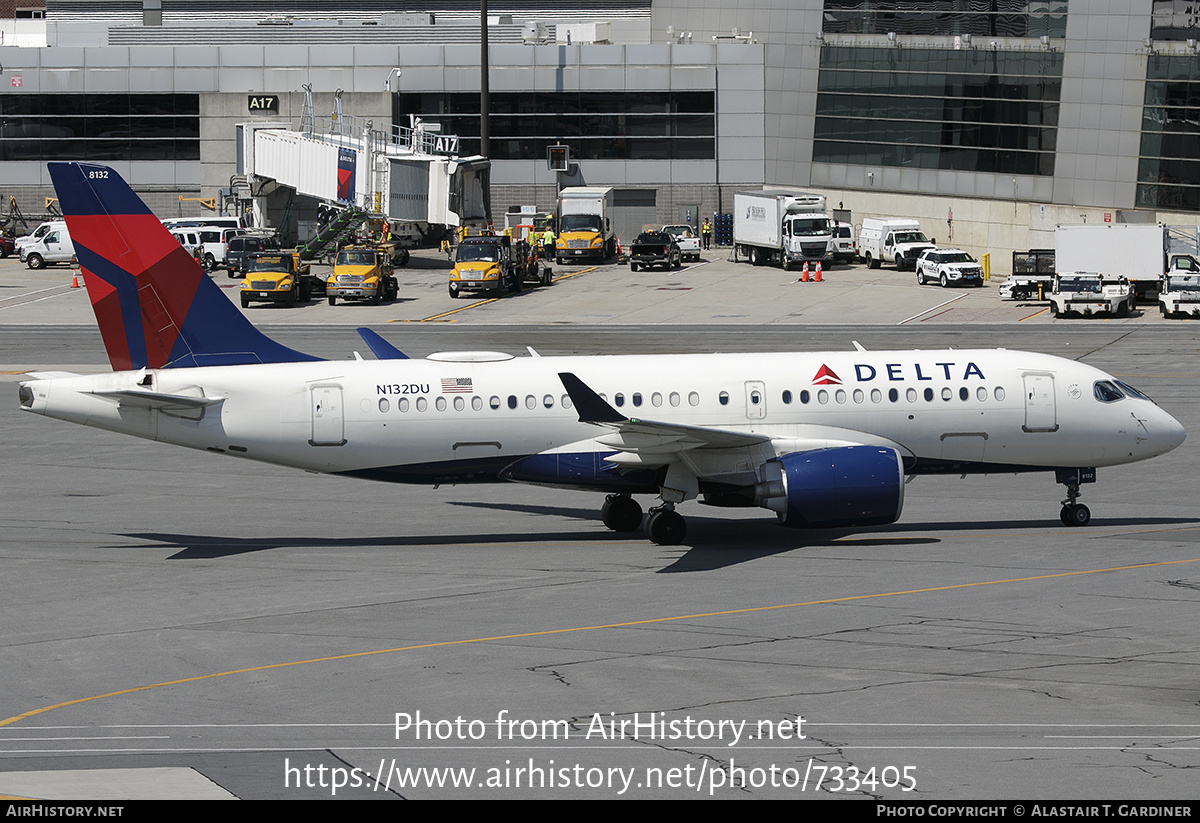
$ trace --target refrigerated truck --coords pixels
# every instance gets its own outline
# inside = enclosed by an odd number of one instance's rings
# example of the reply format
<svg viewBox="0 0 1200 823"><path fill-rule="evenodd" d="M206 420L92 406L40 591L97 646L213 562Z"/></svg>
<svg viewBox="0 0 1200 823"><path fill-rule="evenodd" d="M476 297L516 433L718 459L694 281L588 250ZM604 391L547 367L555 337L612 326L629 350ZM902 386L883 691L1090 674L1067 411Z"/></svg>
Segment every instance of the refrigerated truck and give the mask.
<svg viewBox="0 0 1200 823"><path fill-rule="evenodd" d="M749 191L734 193L733 235L735 258L745 258L753 265L778 263L786 270L806 262L831 263L834 259L835 247L832 219L826 210L826 198L821 195L806 193L783 193L771 191Z"/></svg>

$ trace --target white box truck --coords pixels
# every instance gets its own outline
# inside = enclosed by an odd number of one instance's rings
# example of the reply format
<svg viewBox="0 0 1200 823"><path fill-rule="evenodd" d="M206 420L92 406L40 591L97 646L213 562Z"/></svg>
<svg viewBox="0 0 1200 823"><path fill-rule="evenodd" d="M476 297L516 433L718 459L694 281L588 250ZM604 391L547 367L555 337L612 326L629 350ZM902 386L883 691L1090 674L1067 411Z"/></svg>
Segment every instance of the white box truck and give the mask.
<svg viewBox="0 0 1200 823"><path fill-rule="evenodd" d="M826 212L825 196L808 193L782 193L770 191L735 192L734 199L733 227L735 258L744 257L754 266L777 262L786 270L805 262L833 262L835 249L831 217Z"/></svg>
<svg viewBox="0 0 1200 823"><path fill-rule="evenodd" d="M917 220L908 218L864 218L858 237L859 254L870 268L878 268L883 261L894 262L898 271L915 268L917 259L924 251L935 248L935 244L924 235Z"/></svg>
<svg viewBox="0 0 1200 823"><path fill-rule="evenodd" d="M563 188L558 197L558 219L556 245L556 261L561 266L566 260L589 259L602 262L615 256L616 242L611 220L614 193L612 187L591 187L584 186Z"/></svg>
<svg viewBox="0 0 1200 823"><path fill-rule="evenodd" d="M1160 223L1145 224L1101 224L1057 225L1055 235L1055 269L1059 274L1080 271L1098 272L1127 278L1140 296L1157 289L1161 278L1171 268L1175 268L1174 255L1168 263L1169 240L1167 227Z"/></svg>

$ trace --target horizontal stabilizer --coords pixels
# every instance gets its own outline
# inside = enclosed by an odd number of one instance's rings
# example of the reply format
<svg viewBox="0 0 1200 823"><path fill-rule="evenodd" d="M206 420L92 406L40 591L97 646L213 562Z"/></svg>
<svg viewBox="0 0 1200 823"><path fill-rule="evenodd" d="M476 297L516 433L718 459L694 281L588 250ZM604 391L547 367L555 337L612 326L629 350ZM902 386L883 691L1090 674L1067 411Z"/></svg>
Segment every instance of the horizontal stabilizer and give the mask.
<svg viewBox="0 0 1200 823"><path fill-rule="evenodd" d="M113 398L123 404L150 408L167 409L192 408L201 408L218 404L224 401L225 397L211 397L167 394L156 392L132 390L95 390L89 393L97 396Z"/></svg>
<svg viewBox="0 0 1200 823"><path fill-rule="evenodd" d="M387 360L410 359L409 357L369 328L359 326L356 330L374 354L380 360Z"/></svg>

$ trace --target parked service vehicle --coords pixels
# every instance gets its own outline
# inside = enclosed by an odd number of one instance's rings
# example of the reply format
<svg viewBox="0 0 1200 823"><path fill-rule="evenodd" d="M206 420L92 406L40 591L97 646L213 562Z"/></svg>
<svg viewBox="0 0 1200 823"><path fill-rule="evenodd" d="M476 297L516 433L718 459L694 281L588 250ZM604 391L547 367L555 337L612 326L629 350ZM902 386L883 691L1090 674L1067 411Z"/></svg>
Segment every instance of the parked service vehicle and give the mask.
<svg viewBox="0 0 1200 823"><path fill-rule="evenodd" d="M234 228L225 228L218 226L201 226L196 229L199 234L202 247L200 253L200 259L203 266L207 271L213 271L218 268L225 267L228 255L228 241L234 237L245 235L245 230Z"/></svg>
<svg viewBox="0 0 1200 823"><path fill-rule="evenodd" d="M841 262L852 263L858 258L858 248L853 227L850 223L837 221L833 224L834 244L834 259Z"/></svg>
<svg viewBox="0 0 1200 823"><path fill-rule="evenodd" d="M1162 278L1158 299L1160 311L1164 317L1183 316L1200 316L1200 274L1169 273Z"/></svg>
<svg viewBox="0 0 1200 823"><path fill-rule="evenodd" d="M14 244L16 251L22 260L25 258L20 254L22 248L38 242L48 231L65 229L66 225L65 221L47 221L38 225L32 233L15 239Z"/></svg>
<svg viewBox="0 0 1200 823"><path fill-rule="evenodd" d="M1173 268L1188 265L1169 253L1170 245L1168 229L1162 223L1148 224L1062 225L1056 226L1055 237L1056 267L1059 272L1094 271L1127 277L1140 296L1157 288L1163 275ZM1178 255L1179 258L1190 258L1195 265L1195 258L1188 255Z"/></svg>
<svg viewBox="0 0 1200 823"><path fill-rule="evenodd" d="M914 267L921 253L936 247L920 229L918 220L905 218L864 218L858 237L859 254L870 268L879 268L883 261L894 262L898 271Z"/></svg>
<svg viewBox="0 0 1200 823"><path fill-rule="evenodd" d="M243 308L248 308L252 302L281 303L290 309L298 302L305 303L311 299L314 283L309 263L300 261L298 253L283 251L277 252L252 254L244 259L245 278L240 291L240 300Z"/></svg>
<svg viewBox="0 0 1200 823"><path fill-rule="evenodd" d="M700 238L690 225L684 224L663 226L661 231L671 235L679 247L683 259L697 262L701 261L701 242Z"/></svg>
<svg viewBox="0 0 1200 823"><path fill-rule="evenodd" d="M1012 256L1012 274L1000 285L999 294L1001 299L1025 300L1051 290L1053 286L1055 267L1055 253L1053 249L1032 249L1027 251L1013 251Z"/></svg>
<svg viewBox="0 0 1200 823"><path fill-rule="evenodd" d="M983 273L981 264L968 253L959 249L935 249L924 250L915 264L917 283L923 285L927 282L936 282L942 287L965 285L979 287L983 286Z"/></svg>
<svg viewBox="0 0 1200 823"><path fill-rule="evenodd" d="M198 227L176 227L170 229L170 233L191 256L198 261L202 261L203 243L201 239L200 231Z"/></svg>
<svg viewBox="0 0 1200 823"><path fill-rule="evenodd" d="M228 276L233 278L243 274L244 260L251 255L272 250L275 246L274 242L268 238L248 235L231 237L227 242L226 259L226 265Z"/></svg>
<svg viewBox="0 0 1200 823"><path fill-rule="evenodd" d="M394 300L398 294L398 282L392 273L392 258L395 250L389 245L357 246L344 248L337 253L332 274L326 279L326 295L329 306L336 305L337 299L348 300L364 300L378 306L385 300Z"/></svg>
<svg viewBox="0 0 1200 823"><path fill-rule="evenodd" d="M601 262L616 256L616 240L611 221L614 199L613 187L592 187L582 186L563 188L558 197L558 220L556 244L556 261L560 266L568 259L590 259Z"/></svg>
<svg viewBox="0 0 1200 823"><path fill-rule="evenodd" d="M182 227L196 227L207 226L223 228L241 228L241 221L235 217L211 216L209 217L175 218L168 218L161 221L169 230Z"/></svg>
<svg viewBox="0 0 1200 823"><path fill-rule="evenodd" d="M1085 272L1056 275L1054 289L1049 295L1051 314L1057 317L1073 313L1081 315L1106 314L1115 316L1127 314L1135 305L1134 292L1128 279L1122 276Z"/></svg>
<svg viewBox="0 0 1200 823"><path fill-rule="evenodd" d="M635 272L644 267L659 266L667 270L674 268L678 269L682 267L682 252L673 235L664 231L642 232L632 245L629 252L630 270Z"/></svg>
<svg viewBox="0 0 1200 823"><path fill-rule="evenodd" d="M465 292L483 293L498 297L507 292L516 292L522 289L526 267L523 250L515 252L509 237L502 235L490 235L464 238L458 243L455 254L455 265L449 276L449 293L451 298L457 298Z"/></svg>
<svg viewBox="0 0 1200 823"><path fill-rule="evenodd" d="M16 247L14 238L4 235L0 235L0 259L6 258L11 254L15 253Z"/></svg>
<svg viewBox="0 0 1200 823"><path fill-rule="evenodd" d="M832 220L826 212L826 197L805 192L789 194L770 191L751 191L734 193L733 233L735 255L744 256L753 266L777 262L786 270L806 262L833 262L834 246Z"/></svg>
<svg viewBox="0 0 1200 823"><path fill-rule="evenodd" d="M64 222L61 228L52 228L45 232L42 236L31 243L19 247L20 259L31 269L41 269L50 264L63 263L70 263L75 257L75 250L72 241Z"/></svg>

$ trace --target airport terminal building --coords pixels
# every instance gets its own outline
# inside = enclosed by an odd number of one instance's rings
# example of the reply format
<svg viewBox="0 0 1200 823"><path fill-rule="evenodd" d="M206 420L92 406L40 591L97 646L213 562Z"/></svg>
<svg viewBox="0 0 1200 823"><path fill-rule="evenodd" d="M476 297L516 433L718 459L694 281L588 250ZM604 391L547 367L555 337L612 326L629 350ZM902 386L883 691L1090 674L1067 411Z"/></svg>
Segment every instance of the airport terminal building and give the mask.
<svg viewBox="0 0 1200 823"><path fill-rule="evenodd" d="M561 184L613 185L620 204L652 222L674 222L731 210L734 191L770 184L824 192L856 214L909 214L930 222L926 232L981 250L1031 247L1053 223L1085 220L1197 222L1200 204L1200 20L1184 0L751 0L744 5L714 0L573 0L531 3L491 1L488 19L492 212L500 214L513 204L548 204ZM117 167L163 216L195 212L183 198L215 196L238 175L237 123L299 124L308 84L319 115L341 110L383 127L421 117L460 137L462 154L478 153L480 133L480 13L471 3L370 0L349 4L320 0L45 0L44 39L8 37L0 51L0 195L14 195L27 213L38 213L49 190L45 161L85 158ZM548 171L545 150L554 143L571 147L574 175Z"/></svg>

